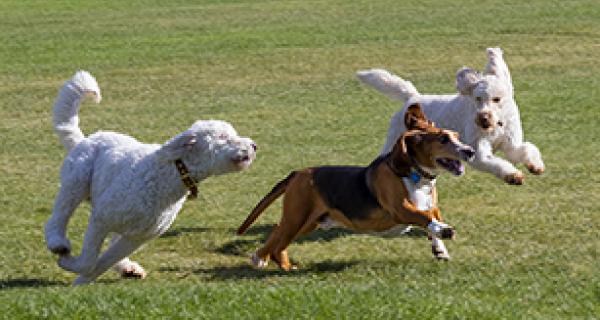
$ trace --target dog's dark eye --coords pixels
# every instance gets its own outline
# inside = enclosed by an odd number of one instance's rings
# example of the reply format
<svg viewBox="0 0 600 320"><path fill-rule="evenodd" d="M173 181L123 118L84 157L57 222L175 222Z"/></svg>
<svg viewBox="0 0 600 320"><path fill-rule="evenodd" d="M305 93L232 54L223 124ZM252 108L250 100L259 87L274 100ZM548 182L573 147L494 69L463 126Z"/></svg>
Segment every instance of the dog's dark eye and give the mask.
<svg viewBox="0 0 600 320"><path fill-rule="evenodd" d="M491 100L495 103L499 103L501 99L500 97L495 97Z"/></svg>
<svg viewBox="0 0 600 320"><path fill-rule="evenodd" d="M475 98L477 102L481 102L482 100L482 98L481 97L477 97Z"/></svg>
<svg viewBox="0 0 600 320"><path fill-rule="evenodd" d="M447 144L450 140L448 136L446 135L444 135L439 138L439 142L442 144Z"/></svg>

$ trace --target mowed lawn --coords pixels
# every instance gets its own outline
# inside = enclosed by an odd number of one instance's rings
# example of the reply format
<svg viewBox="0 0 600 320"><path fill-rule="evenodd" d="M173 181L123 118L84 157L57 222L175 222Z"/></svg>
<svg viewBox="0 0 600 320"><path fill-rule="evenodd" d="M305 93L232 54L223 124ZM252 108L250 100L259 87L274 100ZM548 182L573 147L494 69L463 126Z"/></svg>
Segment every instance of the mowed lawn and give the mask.
<svg viewBox="0 0 600 320"><path fill-rule="evenodd" d="M0 133L0 318L232 318L493 319L592 319L600 317L600 127L600 6L596 0L580 1L436 1L430 0L386 1L59 1L1 0L0 5ZM236 236L234 231L261 197L293 169L322 164L368 164L380 151L391 115L401 106L359 83L353 74L360 69L382 66L412 81L421 92L454 92L454 72L464 64L481 70L486 62L485 47L501 46L511 70L526 138L541 149L548 171L539 177L528 174L524 186L509 186L493 176L469 169L464 177L441 176L438 183L444 218L457 229L457 239L447 242L453 260L439 263L433 259L425 236L386 238L342 230L318 231L293 243L289 255L302 266L298 272L250 269L247 256L261 244L280 215L281 202L272 206L244 236ZM150 273L145 281L123 280L110 271L91 286L71 287L74 275L60 269L44 245L43 226L50 214L58 187L59 169L65 152L51 128L51 107L60 86L80 67L95 75L105 96L100 106L86 101L81 110L81 127L86 134L102 129L125 132L145 142L161 143L190 126L197 119L222 119L231 122L241 134L252 137L259 146L258 158L247 172L210 178L200 185L201 198L187 203L169 232L148 244L133 256ZM75 252L79 252L90 208L84 203L74 215L68 230Z"/></svg>

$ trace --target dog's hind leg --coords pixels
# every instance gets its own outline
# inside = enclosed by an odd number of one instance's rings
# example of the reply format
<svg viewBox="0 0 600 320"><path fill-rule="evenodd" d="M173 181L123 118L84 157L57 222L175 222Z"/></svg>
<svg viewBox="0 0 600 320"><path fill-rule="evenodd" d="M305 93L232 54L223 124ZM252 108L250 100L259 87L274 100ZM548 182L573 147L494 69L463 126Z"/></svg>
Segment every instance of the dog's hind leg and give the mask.
<svg viewBox="0 0 600 320"><path fill-rule="evenodd" d="M291 225L285 214L281 221L274 229L265 244L252 255L252 264L258 268L263 268L267 266L269 259L273 259L282 269L288 271L291 267L285 250L289 244L294 238L302 225L301 222L296 225Z"/></svg>
<svg viewBox="0 0 600 320"><path fill-rule="evenodd" d="M266 268L270 259L271 255L271 249L275 244L279 236L279 224L275 225L264 245L253 253L251 257L251 262L254 267L259 269Z"/></svg>
<svg viewBox="0 0 600 320"><path fill-rule="evenodd" d="M93 156L94 148L82 141L70 154L65 160L61 169L61 184L60 189L56 197L52 214L45 226L45 237L48 249L55 254L66 255L70 253L71 249L70 243L66 236L66 230L68 222L78 205L90 196L90 183L93 164Z"/></svg>
<svg viewBox="0 0 600 320"><path fill-rule="evenodd" d="M284 198L282 219L279 225L279 235L272 245L270 249L271 258L276 261L281 269L287 271L297 268L290 263L287 253L287 248L293 240L297 238L299 235L307 233L317 228L318 224L318 218L322 215L325 210L318 204L316 192L312 187L312 177L308 177L294 184L289 186Z"/></svg>
<svg viewBox="0 0 600 320"><path fill-rule="evenodd" d="M107 231L98 224L93 222L93 215L92 215L84 238L82 250L79 256L75 257L68 255L61 255L58 261L58 265L62 268L69 271L81 274L86 274L94 270L102 245L108 233Z"/></svg>
<svg viewBox="0 0 600 320"><path fill-rule="evenodd" d="M147 239L132 239L122 236L117 240L111 244L107 250L103 253L97 261L93 270L87 273L81 275L75 280L74 285L86 284L91 282L106 271L112 266L130 255L142 245Z"/></svg>
<svg viewBox="0 0 600 320"><path fill-rule="evenodd" d="M320 215L311 215L309 218L295 235L291 235L288 237L284 237L279 239L280 241L274 249L271 254L271 258L278 264L280 268L286 271L293 270L297 269L297 266L291 263L287 252L287 248L291 242L301 236L309 233L313 231L319 227L318 220Z"/></svg>
<svg viewBox="0 0 600 320"><path fill-rule="evenodd" d="M45 226L45 236L47 247L52 253L63 255L68 255L71 250L71 246L66 234L66 230L68 222L73 213L80 203L89 196L89 188L87 182L83 183L71 183L63 181L59 192L56 198L52 214Z"/></svg>
<svg viewBox="0 0 600 320"><path fill-rule="evenodd" d="M302 173L288 185L283 202L283 211L280 223L274 229L265 244L252 255L252 263L255 267L260 268L266 267L270 258L274 259L282 269L287 270L291 268L285 249L298 233L310 218L313 207L313 201L314 197L312 185L311 186L312 177L310 174Z"/></svg>
<svg viewBox="0 0 600 320"><path fill-rule="evenodd" d="M284 214L281 221L274 229L264 246L259 249L252 257L252 263L255 267L262 268L266 267L269 259L273 259L279 266L283 270L288 271L293 268L289 260L286 249L292 241L296 238L300 231L306 223L305 221L297 219L302 215L300 214L291 218ZM315 220L313 230L317 225Z"/></svg>
<svg viewBox="0 0 600 320"><path fill-rule="evenodd" d="M114 265L112 268L117 272L124 278L138 278L142 279L146 277L146 272L142 266L138 263L129 259L127 256ZM115 243L120 239L121 235L114 234L111 240L111 244Z"/></svg>

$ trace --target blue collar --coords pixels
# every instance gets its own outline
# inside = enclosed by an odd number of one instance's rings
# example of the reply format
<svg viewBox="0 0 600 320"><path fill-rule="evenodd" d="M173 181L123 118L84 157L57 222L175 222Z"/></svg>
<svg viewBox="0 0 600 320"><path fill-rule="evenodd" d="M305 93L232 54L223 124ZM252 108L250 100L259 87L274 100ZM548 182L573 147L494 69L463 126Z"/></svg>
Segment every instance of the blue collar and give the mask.
<svg viewBox="0 0 600 320"><path fill-rule="evenodd" d="M422 169L418 167L414 168L412 168L408 176L411 181L415 184L417 184L424 178L431 180L432 180L436 179L436 175L432 175L426 172Z"/></svg>
<svg viewBox="0 0 600 320"><path fill-rule="evenodd" d="M410 180L414 183L417 184L421 181L422 176L420 175L415 171L411 171L409 175Z"/></svg>

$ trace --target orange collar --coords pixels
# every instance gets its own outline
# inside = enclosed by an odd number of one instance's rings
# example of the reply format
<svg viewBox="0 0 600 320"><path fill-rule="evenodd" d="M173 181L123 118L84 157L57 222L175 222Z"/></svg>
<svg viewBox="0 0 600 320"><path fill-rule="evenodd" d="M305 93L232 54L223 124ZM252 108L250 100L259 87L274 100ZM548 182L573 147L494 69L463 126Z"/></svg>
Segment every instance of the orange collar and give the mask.
<svg viewBox="0 0 600 320"><path fill-rule="evenodd" d="M189 171L181 159L177 159L175 162L176 167L181 177L181 179L184 185L189 189L190 193L188 197L188 199L192 200L198 197L198 189L196 185L197 181L190 175Z"/></svg>

